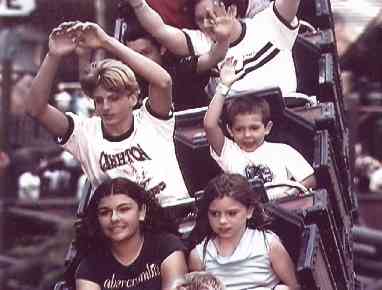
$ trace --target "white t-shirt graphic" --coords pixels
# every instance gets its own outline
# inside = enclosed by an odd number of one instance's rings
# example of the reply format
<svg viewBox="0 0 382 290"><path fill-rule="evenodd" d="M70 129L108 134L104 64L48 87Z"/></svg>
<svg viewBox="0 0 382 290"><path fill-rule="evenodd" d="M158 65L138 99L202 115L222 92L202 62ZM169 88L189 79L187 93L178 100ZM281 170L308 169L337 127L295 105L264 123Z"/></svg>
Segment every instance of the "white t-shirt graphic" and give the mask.
<svg viewBox="0 0 382 290"><path fill-rule="evenodd" d="M99 117L86 118L68 113L74 124L67 137L61 142L63 147L81 162L82 167L94 188L101 184L105 178L125 177L142 185L148 190L153 191L160 199L188 197L188 193L176 158L173 137L175 120L173 116L165 120L154 117L148 110L145 103L142 107L133 112L133 125L129 132L117 137L111 137L106 135L102 127L102 123Z"/></svg>
<svg viewBox="0 0 382 290"><path fill-rule="evenodd" d="M300 182L315 172L311 166L299 152L289 145L281 143L277 143L265 142L253 152L245 152L234 142L225 136L224 144L222 149L221 156L218 156L214 150L210 147L211 155L217 162L224 172L241 174L246 177L246 167L256 167L265 178L265 182L274 182L272 183L284 182L292 178ZM267 192L269 199L277 198L285 195L285 187L268 189Z"/></svg>

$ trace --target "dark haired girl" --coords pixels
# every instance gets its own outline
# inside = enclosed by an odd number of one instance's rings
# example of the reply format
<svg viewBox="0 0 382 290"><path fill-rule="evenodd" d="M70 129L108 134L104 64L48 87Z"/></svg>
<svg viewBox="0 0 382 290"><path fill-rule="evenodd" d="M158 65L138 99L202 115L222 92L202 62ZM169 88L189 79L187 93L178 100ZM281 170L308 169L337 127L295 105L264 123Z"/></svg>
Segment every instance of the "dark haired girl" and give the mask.
<svg viewBox="0 0 382 290"><path fill-rule="evenodd" d="M228 290L249 289L299 289L292 260L276 234L270 231L266 231L267 217L259 201L259 196L251 188L246 178L238 174L223 174L211 180L207 186L204 195L201 200L196 225L190 237L191 241L195 246L190 253L189 264L191 272L204 270L213 274L223 282Z"/></svg>
<svg viewBox="0 0 382 290"><path fill-rule="evenodd" d="M76 274L76 290L126 289L148 289L152 290L171 289L174 281L182 276L187 272L187 268L183 252L183 244L175 235L154 232L154 219L148 219L156 205L154 201L144 189L135 183L125 178L116 178L104 182L95 190L88 208L86 220L88 226L95 229L93 235L98 244L97 248L88 254L80 264Z"/></svg>

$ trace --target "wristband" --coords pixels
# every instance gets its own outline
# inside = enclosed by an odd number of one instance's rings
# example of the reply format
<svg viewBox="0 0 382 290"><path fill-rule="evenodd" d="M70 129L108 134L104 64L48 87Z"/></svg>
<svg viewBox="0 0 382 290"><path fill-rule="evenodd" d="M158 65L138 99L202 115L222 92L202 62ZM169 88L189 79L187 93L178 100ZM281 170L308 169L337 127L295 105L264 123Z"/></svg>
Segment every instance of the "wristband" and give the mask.
<svg viewBox="0 0 382 290"><path fill-rule="evenodd" d="M217 86L216 89L215 94L218 94L223 96L226 97L230 91L231 88L223 83L220 82Z"/></svg>

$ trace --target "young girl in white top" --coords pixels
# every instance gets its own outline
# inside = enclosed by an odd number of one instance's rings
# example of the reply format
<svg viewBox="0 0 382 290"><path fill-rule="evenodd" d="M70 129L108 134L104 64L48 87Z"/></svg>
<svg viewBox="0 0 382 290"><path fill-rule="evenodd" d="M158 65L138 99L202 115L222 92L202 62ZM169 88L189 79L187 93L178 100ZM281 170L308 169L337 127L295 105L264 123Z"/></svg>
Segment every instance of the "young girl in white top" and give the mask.
<svg viewBox="0 0 382 290"><path fill-rule="evenodd" d="M252 191L246 178L238 174L225 174L213 178L207 186L200 202L197 221L194 229L190 236L191 250L189 258L189 266L191 271L197 271L204 270L211 273L221 280L228 290L251 289L275 289L279 290L294 289L299 289L292 260L276 234L265 229L268 219L259 201L259 195Z"/></svg>

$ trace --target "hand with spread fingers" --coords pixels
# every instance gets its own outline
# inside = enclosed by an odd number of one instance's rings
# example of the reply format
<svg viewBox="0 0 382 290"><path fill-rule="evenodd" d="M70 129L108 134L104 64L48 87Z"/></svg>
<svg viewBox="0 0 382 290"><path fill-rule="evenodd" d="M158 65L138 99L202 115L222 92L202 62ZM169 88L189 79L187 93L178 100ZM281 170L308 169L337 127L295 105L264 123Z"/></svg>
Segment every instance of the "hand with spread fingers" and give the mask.
<svg viewBox="0 0 382 290"><path fill-rule="evenodd" d="M215 39L217 41L225 41L230 39L233 29L234 21L236 17L237 13L237 9L236 5L230 5L226 10L224 3L220 1L215 1L213 5L213 9L207 11L208 16L207 20L211 26L214 33Z"/></svg>
<svg viewBox="0 0 382 290"><path fill-rule="evenodd" d="M220 69L220 82L229 87L239 78L240 78L240 74L236 74L235 67L236 62L233 57L228 57L223 63Z"/></svg>

